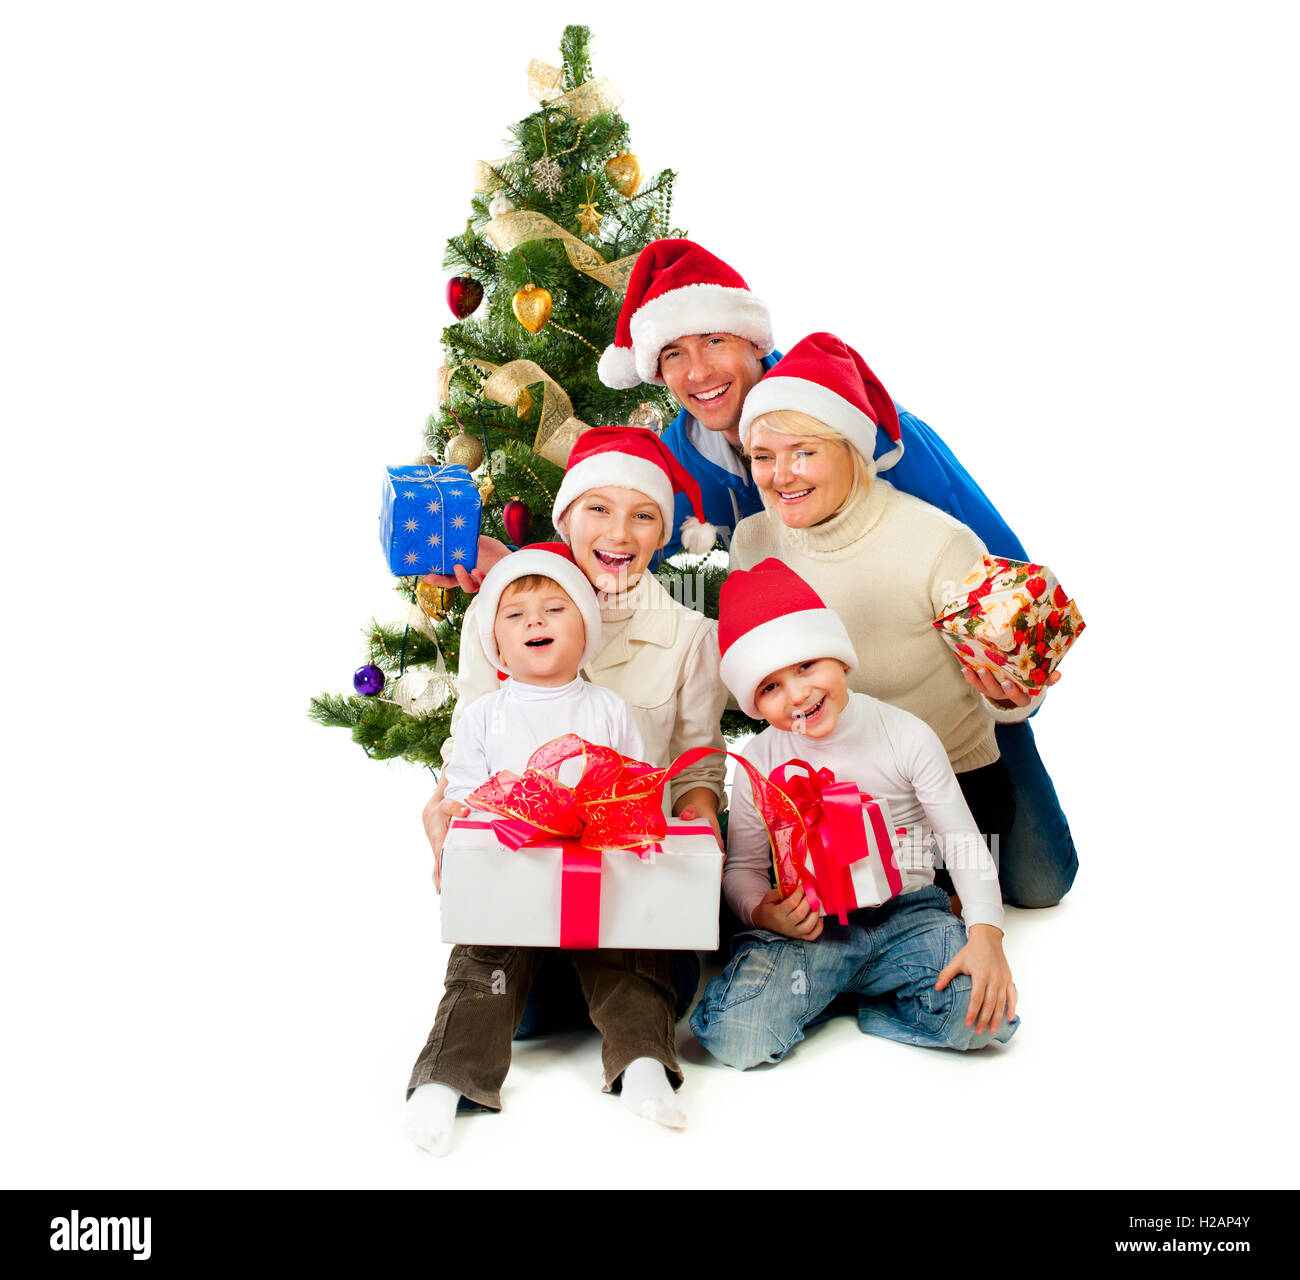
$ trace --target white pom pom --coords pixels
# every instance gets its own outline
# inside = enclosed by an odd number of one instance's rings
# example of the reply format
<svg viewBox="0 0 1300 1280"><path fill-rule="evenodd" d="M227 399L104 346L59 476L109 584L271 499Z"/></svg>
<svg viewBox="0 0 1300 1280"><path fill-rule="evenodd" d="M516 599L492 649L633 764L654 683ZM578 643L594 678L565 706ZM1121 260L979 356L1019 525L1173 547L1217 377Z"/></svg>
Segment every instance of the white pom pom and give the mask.
<svg viewBox="0 0 1300 1280"><path fill-rule="evenodd" d="M510 198L503 192L498 192L489 203L489 213L494 218L500 218L515 210L516 206Z"/></svg>
<svg viewBox="0 0 1300 1280"><path fill-rule="evenodd" d="M598 363L598 375L604 385L616 389L629 389L638 385L643 380L636 369L634 354L632 348L620 348L612 344L605 349Z"/></svg>
<svg viewBox="0 0 1300 1280"><path fill-rule="evenodd" d="M709 523L702 523L693 516L689 516L681 525L681 540L683 548L692 554L703 555L711 551L717 539L717 529Z"/></svg>

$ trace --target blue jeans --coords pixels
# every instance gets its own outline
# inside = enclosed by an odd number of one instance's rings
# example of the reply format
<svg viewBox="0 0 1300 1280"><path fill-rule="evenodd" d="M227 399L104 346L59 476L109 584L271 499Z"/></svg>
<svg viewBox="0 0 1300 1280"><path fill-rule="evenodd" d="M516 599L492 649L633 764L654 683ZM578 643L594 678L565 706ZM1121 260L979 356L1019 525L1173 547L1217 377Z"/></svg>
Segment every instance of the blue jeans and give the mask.
<svg viewBox="0 0 1300 1280"><path fill-rule="evenodd" d="M965 928L949 909L947 895L933 885L851 914L847 926L827 917L821 937L807 943L758 929L736 935L733 956L723 973L710 982L690 1021L693 1033L717 1060L741 1070L783 1058L840 993L857 995L859 1028L864 1032L913 1045L968 1050L1011 1039L1021 1020L1003 1021L997 1032L979 1034L965 1024L971 986L970 977L960 973L940 992L933 988L940 972L966 942Z"/></svg>
<svg viewBox="0 0 1300 1280"><path fill-rule="evenodd" d="M1069 890L1077 873L1078 861L1069 826L1050 779L1040 759L1029 722L996 726L996 741L1015 791L1015 817L1009 832L1001 836L998 857L999 880L1005 902L1020 907L1043 907L1055 905Z"/></svg>

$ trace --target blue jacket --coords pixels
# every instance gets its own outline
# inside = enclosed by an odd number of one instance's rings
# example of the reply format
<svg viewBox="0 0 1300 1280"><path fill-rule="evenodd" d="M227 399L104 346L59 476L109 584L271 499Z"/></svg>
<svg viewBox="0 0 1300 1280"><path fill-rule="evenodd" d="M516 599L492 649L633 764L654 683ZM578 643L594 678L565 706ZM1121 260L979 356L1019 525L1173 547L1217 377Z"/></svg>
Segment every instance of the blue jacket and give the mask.
<svg viewBox="0 0 1300 1280"><path fill-rule="evenodd" d="M1029 559L1021 543L994 506L933 429L898 405L905 454L884 476L898 489L934 505L973 529L991 554L1022 560ZM737 522L764 509L753 479L732 475L698 453L686 434L689 415L684 408L663 433L663 442L700 485L705 518L720 531L724 546L728 546ZM671 538L653 565L681 550L680 531L683 521L692 513L686 496L678 493L675 500L674 529ZM892 448L892 443L883 432L877 433L877 457ZM782 356L778 350L763 359L764 370L770 370Z"/></svg>

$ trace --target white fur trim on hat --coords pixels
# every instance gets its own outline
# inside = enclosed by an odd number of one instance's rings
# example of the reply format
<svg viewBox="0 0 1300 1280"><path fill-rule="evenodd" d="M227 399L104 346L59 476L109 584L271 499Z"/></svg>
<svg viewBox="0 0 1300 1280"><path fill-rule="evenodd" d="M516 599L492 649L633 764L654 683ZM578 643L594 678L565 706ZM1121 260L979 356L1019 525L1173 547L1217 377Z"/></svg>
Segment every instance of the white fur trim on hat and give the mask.
<svg viewBox="0 0 1300 1280"><path fill-rule="evenodd" d="M842 621L832 609L797 610L752 628L730 645L721 660L720 673L723 681L735 696L742 710L752 718L762 719L754 698L761 680L773 672L798 662L827 658L837 659L847 664L850 673L858 668L856 652Z"/></svg>
<svg viewBox="0 0 1300 1280"><path fill-rule="evenodd" d="M840 433L868 461L874 456L877 427L869 415L820 383L804 379L769 375L758 382L745 398L739 426L741 444L747 447L750 427L757 417L773 411L800 411L820 421Z"/></svg>
<svg viewBox="0 0 1300 1280"><path fill-rule="evenodd" d="M585 629L585 643L579 666L585 666L597 650L601 636L601 615L595 589L577 565L551 552L533 548L525 548L502 558L486 575L476 597L476 620L479 637L485 653L494 666L501 669L501 661L494 637L494 626L502 594L511 582L533 574L545 576L557 582L578 608L582 616Z"/></svg>
<svg viewBox="0 0 1300 1280"><path fill-rule="evenodd" d="M671 482L665 470L658 464L632 455L609 451L590 455L567 471L557 494L551 518L559 536L563 537L559 530L560 517L577 498L590 489L606 486L632 489L642 493L656 503L663 519L665 533L670 533L674 525L674 494Z"/></svg>
<svg viewBox="0 0 1300 1280"><path fill-rule="evenodd" d="M722 333L735 335L753 342L765 356L775 348L767 305L748 290L706 283L681 286L644 303L631 318L629 329L633 344L636 370L642 381L665 385L658 372L659 355L663 347L686 335L706 333Z"/></svg>
<svg viewBox="0 0 1300 1280"><path fill-rule="evenodd" d="M682 546L688 552L695 555L704 555L711 551L717 541L718 531L712 524L700 521L693 515L687 517L682 524L679 535Z"/></svg>
<svg viewBox="0 0 1300 1280"><path fill-rule="evenodd" d="M598 362L598 375L603 385L620 390L629 389L640 384L643 380L637 370L634 352L631 348L621 348L611 344L605 349Z"/></svg>

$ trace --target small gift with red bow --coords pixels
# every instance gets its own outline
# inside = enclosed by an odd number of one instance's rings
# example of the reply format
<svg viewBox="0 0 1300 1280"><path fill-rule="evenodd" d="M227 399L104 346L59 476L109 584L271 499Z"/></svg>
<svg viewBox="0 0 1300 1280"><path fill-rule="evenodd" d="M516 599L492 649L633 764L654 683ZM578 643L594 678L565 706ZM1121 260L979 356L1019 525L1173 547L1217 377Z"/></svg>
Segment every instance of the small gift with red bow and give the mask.
<svg viewBox="0 0 1300 1280"><path fill-rule="evenodd" d="M754 787L756 805L768 825L778 884L784 898L802 885L810 905L823 916L832 915L845 924L848 911L881 904L901 892L902 879L896 856L900 832L894 828L887 803L860 792L855 783L837 781L831 769L815 769L804 760L792 760L775 769L763 788ZM773 803L773 789L797 806L800 822L792 828L783 823L779 807Z"/></svg>
<svg viewBox="0 0 1300 1280"><path fill-rule="evenodd" d="M662 790L670 771L627 759L616 751L570 734L546 744L530 757L524 775L496 774L466 798L469 806L486 812L452 822L442 853L442 941L467 944L557 947L570 949L621 948L714 950L717 946L722 853L707 820L667 821L662 812Z"/></svg>
<svg viewBox="0 0 1300 1280"><path fill-rule="evenodd" d="M1046 685L1047 678L1086 626L1075 603L1046 566L984 555L945 604L933 624L966 667L989 670L1001 680L1010 680L1028 693L1036 693Z"/></svg>

